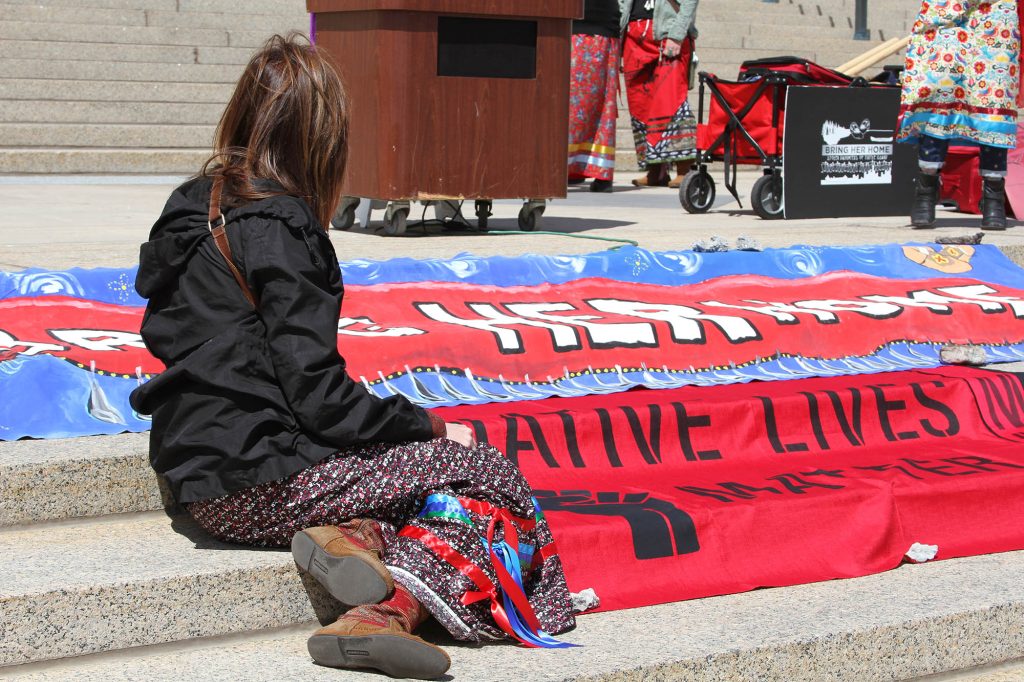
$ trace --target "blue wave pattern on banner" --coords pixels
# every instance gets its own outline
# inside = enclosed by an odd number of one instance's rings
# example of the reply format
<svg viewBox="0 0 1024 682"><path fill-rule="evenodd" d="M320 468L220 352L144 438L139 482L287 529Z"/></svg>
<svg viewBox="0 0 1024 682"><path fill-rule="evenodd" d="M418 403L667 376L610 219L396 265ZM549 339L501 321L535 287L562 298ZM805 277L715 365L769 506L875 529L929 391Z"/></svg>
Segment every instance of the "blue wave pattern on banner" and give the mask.
<svg viewBox="0 0 1024 682"><path fill-rule="evenodd" d="M0 440L13 440L24 437L55 438L147 431L150 424L148 417L135 414L128 401L131 392L138 385L138 381L101 375L81 369L62 359L45 355L0 362L0 384L4 396L17 396L16 400L0 400Z"/></svg>
<svg viewBox="0 0 1024 682"><path fill-rule="evenodd" d="M693 368L689 371L647 367L637 371L624 370L618 366L612 371L593 370L580 373L571 373L530 382L510 382L499 376L498 380L475 377L469 368L457 374L438 369L432 370L407 368L404 373L392 375L374 384L365 384L368 390L381 397L401 395L425 407L439 407L463 404L476 404L617 393L641 386L654 389L744 383L757 380L766 381L888 372L940 366L939 351L943 344L901 343L889 344L870 355L823 360L790 355L760 359L750 363L715 369ZM1024 361L1024 344L998 346L982 345L989 363L1016 362Z"/></svg>
<svg viewBox="0 0 1024 682"><path fill-rule="evenodd" d="M37 269L27 269L16 273L0 272L0 300L21 297L50 296L67 296L87 299L109 304L131 306L145 306L147 301L137 294L134 287L137 268L127 269L100 268L92 269L73 268L65 271L53 271Z"/></svg>
<svg viewBox="0 0 1024 682"><path fill-rule="evenodd" d="M632 247L578 256L478 257L464 254L448 260L395 259L383 262L358 260L340 264L347 285L368 285L401 282L432 281L509 286L526 286L598 277L630 282L678 286L730 275L756 275L795 280L841 269L895 279L938 278L952 276L907 260L900 245L866 247L798 247L753 253L652 252ZM939 366L939 344L893 343L868 356L826 360L789 356L761 358L741 366L679 369L645 367L629 372L620 367L541 377L525 382L475 377L471 369L411 368L384 377L366 388L382 397L399 394L425 407L432 407L617 393L634 387L669 388L881 372ZM148 418L133 412L127 399L137 380L100 375L51 356L40 355L0 361L0 383L4 393L19 399L0 401L0 440L34 437L54 438L149 430ZM135 269L32 270L0 274L0 297L71 296L117 305L144 306L145 302L134 290ZM993 246L977 246L971 261L974 270L984 273L982 280L1024 289L1024 272ZM985 346L990 362L1024 361L1023 345Z"/></svg>
<svg viewBox="0 0 1024 682"><path fill-rule="evenodd" d="M355 260L340 263L345 284L355 286L402 282L431 281L507 286L528 286L546 283L563 283L584 278L599 277L628 282L679 286L730 275L757 275L785 279L798 279L838 270L850 270L874 276L901 279L957 277L908 261L899 245L859 247L797 247L751 252L738 251L703 253L688 251L656 252L630 247L577 256L481 257L463 253L451 259L424 259L398 258L385 261ZM0 300L15 297L52 295L75 296L112 304L144 306L146 302L134 291L135 269L74 269L63 271L30 269L15 273L0 272ZM970 263L984 274L984 281L1011 286L1021 286L1024 272L995 246L978 245ZM914 246L942 248L918 243Z"/></svg>
<svg viewBox="0 0 1024 682"><path fill-rule="evenodd" d="M421 281L457 282L503 286L555 284L591 277L607 278L619 281L677 286L698 283L727 275L758 275L782 279L800 279L833 271L850 270L870 275L895 279L938 278L952 276L907 260L901 245L860 247L795 247L754 252L735 251L702 253L687 251L656 252L630 247L577 256L478 257L463 253L450 260L401 258L384 261L355 260L341 264L347 284L361 285ZM1020 285L1024 272L995 246L978 245L970 261L974 268L985 273L985 281L1008 285ZM913 246L941 250L942 246L926 244L907 244Z"/></svg>

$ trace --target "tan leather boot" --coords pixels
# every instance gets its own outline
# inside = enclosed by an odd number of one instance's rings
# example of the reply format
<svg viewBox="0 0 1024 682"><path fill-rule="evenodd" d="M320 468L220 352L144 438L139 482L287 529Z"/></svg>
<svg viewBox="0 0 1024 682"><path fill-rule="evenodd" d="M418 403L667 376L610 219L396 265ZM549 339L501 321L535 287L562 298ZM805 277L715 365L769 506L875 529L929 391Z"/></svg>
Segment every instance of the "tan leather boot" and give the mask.
<svg viewBox="0 0 1024 682"><path fill-rule="evenodd" d="M669 176L667 168L665 164L653 164L648 167L646 175L634 179L630 182L635 186L640 187L666 187L669 183Z"/></svg>
<svg viewBox="0 0 1024 682"><path fill-rule="evenodd" d="M340 668L373 668L394 677L422 679L434 679L444 674L450 668L450 658L443 650L411 634L412 630L424 621L430 614L403 586L397 585L393 596L381 604L361 606L349 611L333 624L320 629L307 642L308 652L319 665Z"/></svg>
<svg viewBox="0 0 1024 682"><path fill-rule="evenodd" d="M687 161L675 163L676 175L669 183L669 187L674 188L680 188L685 177L689 172L692 166L692 162Z"/></svg>
<svg viewBox="0 0 1024 682"><path fill-rule="evenodd" d="M306 570L338 601L350 606L380 602L392 592L394 585L390 573L379 558L384 547L379 525L373 520L356 519L337 526L327 526L308 528L295 534L291 543L291 551L294 559L299 567Z"/></svg>

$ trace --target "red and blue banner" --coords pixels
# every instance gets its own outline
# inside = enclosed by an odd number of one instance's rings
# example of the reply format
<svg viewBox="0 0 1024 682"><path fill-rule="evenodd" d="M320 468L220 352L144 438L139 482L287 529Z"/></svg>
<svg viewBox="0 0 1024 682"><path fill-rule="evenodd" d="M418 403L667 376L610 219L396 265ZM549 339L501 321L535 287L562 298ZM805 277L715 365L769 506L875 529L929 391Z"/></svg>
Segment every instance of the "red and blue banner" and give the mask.
<svg viewBox="0 0 1024 682"><path fill-rule="evenodd" d="M911 245L861 248L793 248L754 253L658 253L626 248L586 256L499 258L459 257L443 261L359 261L342 264L347 293L337 339L351 374L380 396L400 393L427 407L506 402L617 393L639 386L664 389L810 377L866 374L938 366L938 348L947 342L983 345L993 362L1024 359L1024 273L993 247ZM146 350L138 331L145 303L133 291L134 270L34 271L0 275L0 439L72 436L147 430L147 416L133 413L126 398L132 389L164 369Z"/></svg>
<svg viewBox="0 0 1024 682"><path fill-rule="evenodd" d="M466 255L445 261L352 262L341 265L347 288L337 341L351 373L379 396L400 393L474 429L478 439L498 447L524 471L552 527L572 590L595 588L606 610L878 572L905 562L912 547L935 547L936 559L1024 548L1024 383L1014 374L939 365L939 347L948 343L980 345L991 362L1024 360L1024 272L993 247L911 245L862 248L793 248L754 253L654 253L632 248L574 257L478 258ZM0 273L0 438L55 437L146 430L148 417L131 412L127 394L164 368L147 352L138 331L145 304L134 292L132 270Z"/></svg>

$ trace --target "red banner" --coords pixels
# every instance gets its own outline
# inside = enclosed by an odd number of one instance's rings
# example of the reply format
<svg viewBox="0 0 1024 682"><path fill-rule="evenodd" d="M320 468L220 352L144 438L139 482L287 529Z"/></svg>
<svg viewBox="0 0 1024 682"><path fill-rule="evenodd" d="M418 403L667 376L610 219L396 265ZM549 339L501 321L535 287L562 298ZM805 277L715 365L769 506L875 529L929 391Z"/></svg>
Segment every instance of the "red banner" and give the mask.
<svg viewBox="0 0 1024 682"><path fill-rule="evenodd" d="M607 610L748 590L868 574L896 567L914 542L938 546L938 559L1024 548L1024 391L1017 375L957 368L891 374L653 391L640 389L609 398L589 397L442 409L443 417L472 425L478 437L504 450L524 470L551 522L572 589L595 588Z"/></svg>
<svg viewBox="0 0 1024 682"><path fill-rule="evenodd" d="M1024 291L970 279L896 280L848 272L835 272L799 281L752 276L728 276L678 288L591 278L558 285L507 287L425 282L349 287L339 330L339 346L353 376L378 377L377 372L402 374L407 366L469 368L478 376L522 381L596 369L654 367L674 370L703 369L753 363L761 359L789 355L830 358L870 355L888 343L911 341L931 343L962 342L1001 344L1024 342ZM0 352L55 355L114 374L155 373L163 368L147 354L138 333L142 309L58 297L8 299L0 302Z"/></svg>

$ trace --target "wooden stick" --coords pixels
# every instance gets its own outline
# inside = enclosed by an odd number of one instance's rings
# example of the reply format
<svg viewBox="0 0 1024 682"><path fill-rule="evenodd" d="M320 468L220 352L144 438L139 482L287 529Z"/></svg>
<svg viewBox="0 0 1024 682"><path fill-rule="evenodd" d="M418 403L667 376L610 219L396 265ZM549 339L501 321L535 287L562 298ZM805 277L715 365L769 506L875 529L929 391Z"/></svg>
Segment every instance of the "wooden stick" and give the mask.
<svg viewBox="0 0 1024 682"><path fill-rule="evenodd" d="M892 38L884 42L849 60L835 69L853 76L851 69L853 69L867 60L877 60L876 55L882 55L900 40L899 38Z"/></svg>
<svg viewBox="0 0 1024 682"><path fill-rule="evenodd" d="M879 61L904 49L910 43L910 36L893 38L879 45L836 68L836 70L851 76L856 76L866 70Z"/></svg>

